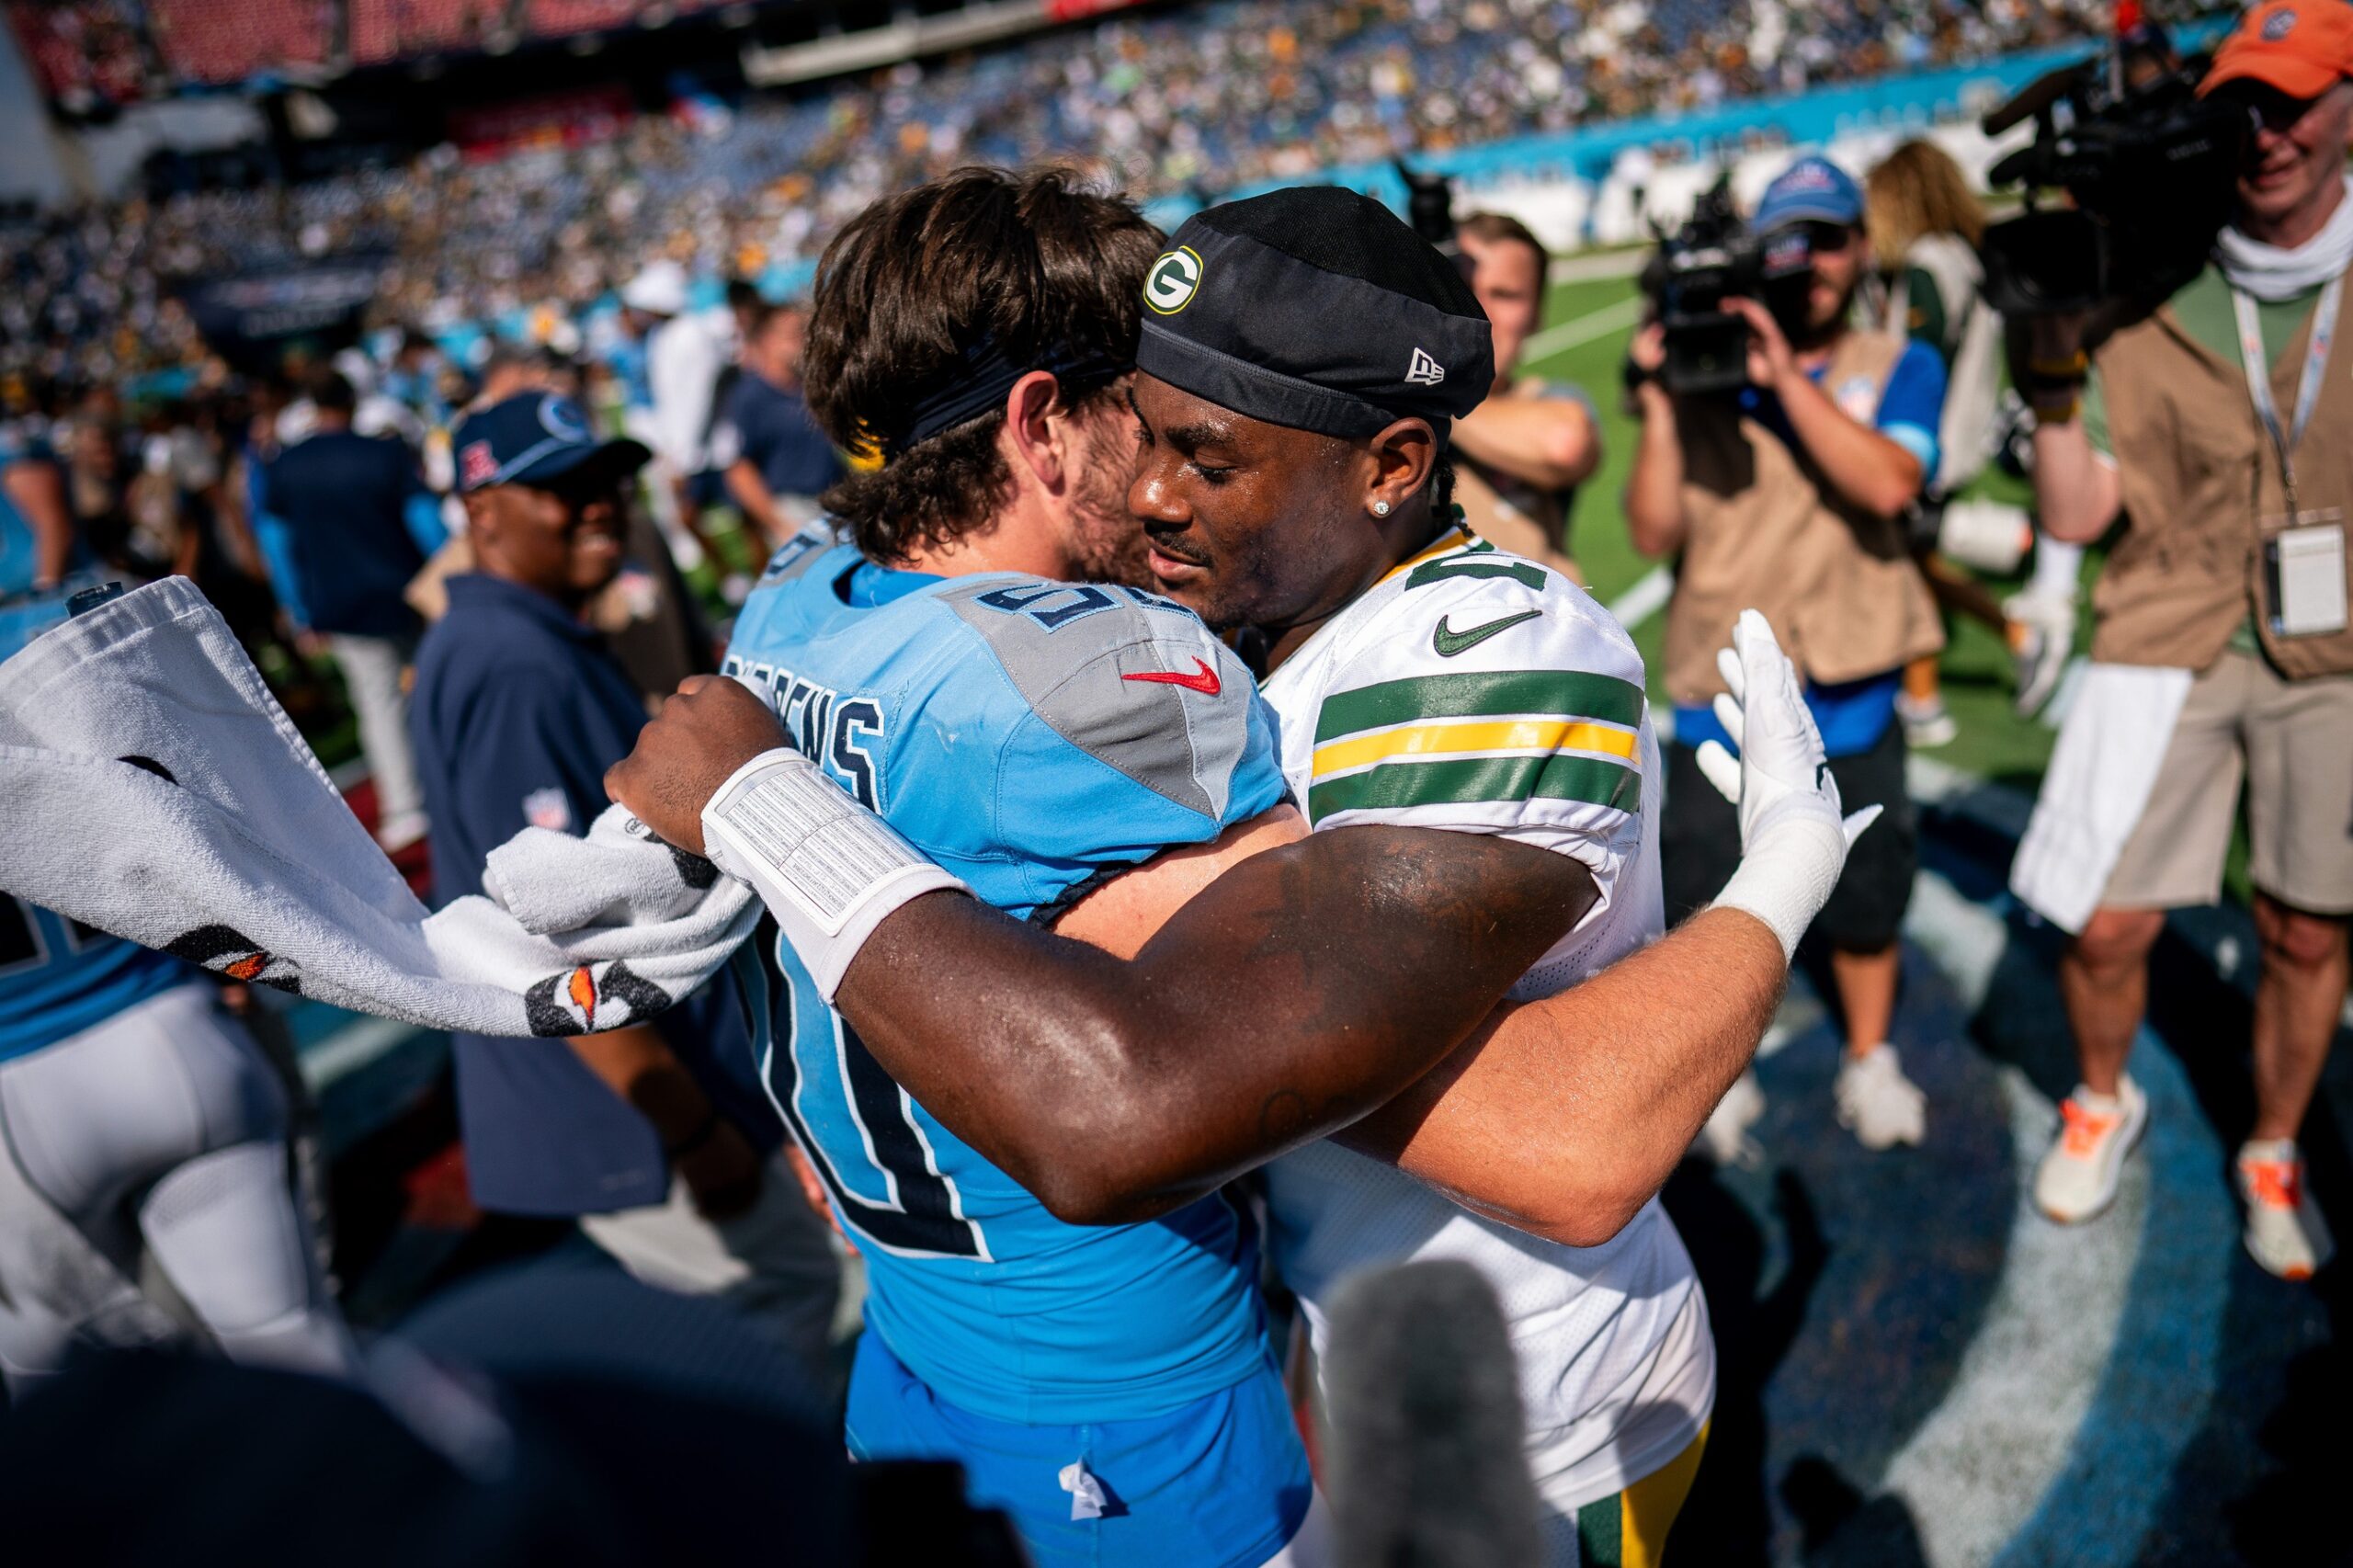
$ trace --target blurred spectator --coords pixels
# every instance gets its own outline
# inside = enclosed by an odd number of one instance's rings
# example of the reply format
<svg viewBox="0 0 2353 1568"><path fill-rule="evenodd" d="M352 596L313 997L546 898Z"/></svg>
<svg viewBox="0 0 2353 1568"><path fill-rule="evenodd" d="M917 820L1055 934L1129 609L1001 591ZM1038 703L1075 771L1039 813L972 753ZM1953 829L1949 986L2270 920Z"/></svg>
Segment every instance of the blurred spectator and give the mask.
<svg viewBox="0 0 2353 1568"><path fill-rule="evenodd" d="M2353 903L2353 566L2344 522L2353 494L2353 338L2337 321L2353 258L2353 210L2344 156L2353 134L2353 9L2318 0L2270 0L2247 10L2199 90L2244 110L2256 125L2211 262L2165 302L2091 347L2081 315L2035 318L2020 377L2036 408L2033 479L2042 525L2057 537L2090 544L2123 522L2097 580L2092 661L2063 729L2010 879L2020 898L2074 935L2059 973L2082 1076L2035 1181L2036 1204L2055 1221L2085 1221L2108 1208L2151 1109L2125 1068L2146 1008L2150 960L2171 909L2217 900L2244 803L2260 964L2251 1018L2254 1121L2234 1159L2248 1253L2272 1275L2302 1279L2325 1266L2334 1249L2329 1226L2307 1187L2300 1136L2347 999Z"/></svg>
<svg viewBox="0 0 2353 1568"><path fill-rule="evenodd" d="M2072 652L2080 547L2034 538L2030 519L2018 507L1989 502L1957 504L1961 490L1981 472L2001 437L2001 321L1979 290L1984 273L1977 253L1985 216L1959 165L1934 142L1917 139L1900 145L1867 176L1867 210L1873 254L1879 267L1877 327L1933 347L1947 368L1948 390L1938 440L1940 461L1923 496L1914 540L1932 591L1946 612L1966 614L2004 636L2018 666L2018 709L2031 714L2049 699ZM1930 655L1907 665L1899 712L1914 746L1944 745L1957 733L1941 695L1937 659ZM2036 577L2030 590L2004 605L1935 547L1948 529L1955 546L2007 569L2031 542L2037 553Z"/></svg>
<svg viewBox="0 0 2353 1568"><path fill-rule="evenodd" d="M801 390L801 364L806 324L806 313L793 307L762 307L751 315L745 337L742 371L730 388L714 437L714 451L724 460L728 494L773 548L819 514L815 498L846 472L838 456L812 418Z"/></svg>
<svg viewBox="0 0 2353 1568"><path fill-rule="evenodd" d="M1541 319L1550 258L1540 242L1517 219L1476 212L1457 223L1457 240L1472 267L1471 284L1491 324L1496 371L1494 392L1476 411L1453 424L1456 499L1478 536L1584 581L1570 554L1568 534L1576 487L1592 475L1601 459L1599 426L1590 402L1580 390L1519 374L1518 366L1525 344Z"/></svg>
<svg viewBox="0 0 2353 1568"><path fill-rule="evenodd" d="M473 1198L491 1211L577 1217L589 1238L648 1283L733 1301L816 1369L823 1367L838 1273L823 1227L779 1153L783 1130L756 1083L730 1070L753 1059L733 983L722 979L650 1024L564 1040L456 1038L459 1097ZM603 772L629 753L647 715L637 690L582 612L621 568L628 484L649 454L634 440L597 441L576 403L532 392L470 415L453 432L476 571L449 579L449 611L429 631L420 656L413 723L432 821L436 902L477 892L487 852L527 826L582 834L605 806Z"/></svg>
<svg viewBox="0 0 2353 1568"><path fill-rule="evenodd" d="M77 925L0 892L0 1373L12 1398L55 1378L75 1349L161 1344L199 1330L223 1353L242 1362L332 1375L351 1369L355 1351L312 1249L312 1237L289 1187L287 1098L263 1048L227 1007L213 978L178 959ZM0 659L66 617L55 597L25 608L0 629Z"/></svg>
<svg viewBox="0 0 2353 1568"><path fill-rule="evenodd" d="M630 327L641 335L634 354L624 348L612 362L624 381L626 430L653 452L646 483L655 518L678 564L690 572L713 553L699 531L692 483L706 464L712 401L720 374L733 359L733 347L727 331L703 313L689 311L689 280L680 264L665 257L649 265L623 287L621 300Z"/></svg>
<svg viewBox="0 0 2353 1568"><path fill-rule="evenodd" d="M1749 324L1748 387L1732 394L1671 395L1657 377L1665 357L1662 327L1646 324L1633 340L1631 378L1643 430L1624 502L1631 533L1642 552L1677 558L1662 669L1676 710L1660 853L1670 922L1708 903L1722 887L1740 853L1736 813L1703 776L1696 754L1702 743L1733 744L1710 705L1726 688L1715 659L1743 608L1760 608L1800 670L1847 810L1880 804L1885 814L1858 843L1813 933L1825 945L1848 1045L1836 1085L1839 1120L1870 1149L1921 1142L1926 1104L1889 1041L1899 975L1898 933L1916 868L1916 818L1904 784L1905 742L1894 711L1904 664L1943 645L1933 603L1906 548L1903 518L1936 466L1945 374L1933 348L1849 325L1867 260L1862 192L1835 164L1804 157L1768 187L1755 219L1760 233L1804 227L1814 263L1803 319L1786 329L1756 301L1727 301ZM1718 1114L1738 1120L1762 1107L1753 1079L1744 1079Z"/></svg>
<svg viewBox="0 0 2353 1568"><path fill-rule="evenodd" d="M0 600L56 586L79 554L63 471L45 437L26 420L0 423Z"/></svg>
<svg viewBox="0 0 2353 1568"><path fill-rule="evenodd" d="M263 471L256 521L279 600L312 651L330 651L344 673L376 794L379 841L391 852L423 838L426 826L407 728L404 672L415 652L419 625L403 593L442 540L436 500L423 484L415 454L395 437L360 437L351 427L357 397L346 378L329 370L313 386L312 433L283 449Z"/></svg>

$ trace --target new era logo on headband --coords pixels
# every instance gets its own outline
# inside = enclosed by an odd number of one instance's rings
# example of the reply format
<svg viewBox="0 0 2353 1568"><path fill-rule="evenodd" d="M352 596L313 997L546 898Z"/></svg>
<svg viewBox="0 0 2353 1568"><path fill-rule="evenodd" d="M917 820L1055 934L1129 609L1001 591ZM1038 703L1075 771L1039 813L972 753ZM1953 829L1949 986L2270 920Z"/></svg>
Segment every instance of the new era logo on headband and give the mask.
<svg viewBox="0 0 2353 1568"><path fill-rule="evenodd" d="M1435 386L1443 382L1446 375L1444 368L1427 351L1416 346L1404 380L1410 384Z"/></svg>

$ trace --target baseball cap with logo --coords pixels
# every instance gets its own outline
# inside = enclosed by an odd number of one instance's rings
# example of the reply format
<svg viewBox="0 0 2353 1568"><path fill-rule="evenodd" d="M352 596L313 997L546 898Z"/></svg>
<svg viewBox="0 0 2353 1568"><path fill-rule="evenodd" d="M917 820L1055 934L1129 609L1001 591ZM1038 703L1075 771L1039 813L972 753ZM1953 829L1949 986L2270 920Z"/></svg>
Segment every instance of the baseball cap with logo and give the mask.
<svg viewBox="0 0 2353 1568"><path fill-rule="evenodd" d="M1136 369L1230 411L1269 423L1352 439L1371 436L1404 415L1427 419L1440 435L1486 398L1495 379L1488 321L1459 269L1379 201L1336 187L1287 188L1204 210L1187 222L1145 275L1142 325Z"/></svg>
<svg viewBox="0 0 2353 1568"><path fill-rule="evenodd" d="M1760 233L1770 233L1800 222L1819 222L1852 227L1863 222L1864 203L1861 190L1847 172L1824 157L1811 154L1799 160L1768 185L1756 211L1755 227Z"/></svg>
<svg viewBox="0 0 2353 1568"><path fill-rule="evenodd" d="M579 404L555 392L526 392L464 416L451 433L459 492L469 493L506 483L542 486L593 463L618 478L636 472L650 458L649 449L631 438L598 439Z"/></svg>
<svg viewBox="0 0 2353 1568"><path fill-rule="evenodd" d="M2337 81L2353 75L2353 6L2341 0L2270 0L2248 9L2216 53L2212 66L2198 89L2201 97L2232 81L2254 80L2299 100L2316 97Z"/></svg>

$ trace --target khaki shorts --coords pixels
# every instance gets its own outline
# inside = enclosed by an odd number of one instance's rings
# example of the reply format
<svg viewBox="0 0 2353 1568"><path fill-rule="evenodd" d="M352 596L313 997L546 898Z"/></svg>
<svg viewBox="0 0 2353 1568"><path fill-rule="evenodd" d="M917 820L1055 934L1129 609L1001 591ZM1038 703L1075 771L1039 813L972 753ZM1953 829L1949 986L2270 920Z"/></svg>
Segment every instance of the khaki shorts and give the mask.
<svg viewBox="0 0 2353 1568"><path fill-rule="evenodd" d="M2254 886L2291 907L2320 915L2353 914L2353 675L2287 682L2260 658L2231 651L2196 679L2186 700L2146 808L2123 850L2100 903L2118 908L2174 908L2218 900L2245 776L2252 853L2250 869Z"/></svg>

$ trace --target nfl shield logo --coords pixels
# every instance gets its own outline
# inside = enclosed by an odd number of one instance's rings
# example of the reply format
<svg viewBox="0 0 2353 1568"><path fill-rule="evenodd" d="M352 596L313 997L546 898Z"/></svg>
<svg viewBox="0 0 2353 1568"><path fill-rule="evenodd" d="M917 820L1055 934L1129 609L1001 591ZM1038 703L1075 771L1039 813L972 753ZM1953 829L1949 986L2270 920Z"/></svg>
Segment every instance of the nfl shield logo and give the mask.
<svg viewBox="0 0 2353 1568"><path fill-rule="evenodd" d="M524 815L529 825L557 832L568 832L573 824L573 816L566 798L561 788L550 787L531 791L523 800Z"/></svg>

